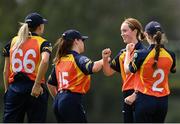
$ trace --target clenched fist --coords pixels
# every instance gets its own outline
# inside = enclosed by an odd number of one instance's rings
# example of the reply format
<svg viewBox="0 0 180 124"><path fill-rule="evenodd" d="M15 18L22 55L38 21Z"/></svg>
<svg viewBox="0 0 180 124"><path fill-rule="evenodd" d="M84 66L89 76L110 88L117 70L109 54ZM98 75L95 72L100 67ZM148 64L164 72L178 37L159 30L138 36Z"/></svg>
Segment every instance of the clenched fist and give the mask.
<svg viewBox="0 0 180 124"><path fill-rule="evenodd" d="M111 52L110 48L107 48L103 50L102 53L102 58L105 59L109 58L111 54Z"/></svg>
<svg viewBox="0 0 180 124"><path fill-rule="evenodd" d="M126 51L131 53L134 49L135 48L135 44L134 43L130 43L126 45Z"/></svg>

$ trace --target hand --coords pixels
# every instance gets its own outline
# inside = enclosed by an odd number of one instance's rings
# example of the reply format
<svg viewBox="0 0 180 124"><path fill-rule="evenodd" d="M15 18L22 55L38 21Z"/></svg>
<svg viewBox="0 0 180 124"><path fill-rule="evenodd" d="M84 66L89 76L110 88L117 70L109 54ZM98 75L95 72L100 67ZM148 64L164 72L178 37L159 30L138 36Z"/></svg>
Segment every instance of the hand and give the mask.
<svg viewBox="0 0 180 124"><path fill-rule="evenodd" d="M31 96L33 96L37 98L38 98L39 95L43 94L43 87L42 89L41 84L34 84L34 85L31 92Z"/></svg>
<svg viewBox="0 0 180 124"><path fill-rule="evenodd" d="M124 102L129 105L132 105L136 99L136 95L138 94L134 93L129 96L125 98Z"/></svg>
<svg viewBox="0 0 180 124"><path fill-rule="evenodd" d="M126 45L126 51L131 53L134 49L135 45L134 43L130 43Z"/></svg>
<svg viewBox="0 0 180 124"><path fill-rule="evenodd" d="M104 59L108 59L109 60L111 53L111 52L110 48L107 48L103 50L102 53L102 58Z"/></svg>

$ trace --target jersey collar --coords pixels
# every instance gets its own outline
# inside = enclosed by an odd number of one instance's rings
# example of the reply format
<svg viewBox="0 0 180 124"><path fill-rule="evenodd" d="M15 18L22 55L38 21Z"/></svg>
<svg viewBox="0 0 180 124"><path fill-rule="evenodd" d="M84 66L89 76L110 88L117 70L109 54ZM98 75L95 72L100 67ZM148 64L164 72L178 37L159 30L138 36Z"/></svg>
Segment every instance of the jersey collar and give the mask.
<svg viewBox="0 0 180 124"><path fill-rule="evenodd" d="M151 44L148 49L150 49L150 50L154 48L156 44ZM161 44L161 48L164 48L164 46L165 45Z"/></svg>
<svg viewBox="0 0 180 124"><path fill-rule="evenodd" d="M140 42L139 40L137 44L136 42L135 49L138 49L142 47L142 45L141 41Z"/></svg>
<svg viewBox="0 0 180 124"><path fill-rule="evenodd" d="M32 36L39 36L39 35L33 32L32 33L31 32Z"/></svg>
<svg viewBox="0 0 180 124"><path fill-rule="evenodd" d="M71 50L67 52L70 54L77 55L79 55L79 53L73 50Z"/></svg>

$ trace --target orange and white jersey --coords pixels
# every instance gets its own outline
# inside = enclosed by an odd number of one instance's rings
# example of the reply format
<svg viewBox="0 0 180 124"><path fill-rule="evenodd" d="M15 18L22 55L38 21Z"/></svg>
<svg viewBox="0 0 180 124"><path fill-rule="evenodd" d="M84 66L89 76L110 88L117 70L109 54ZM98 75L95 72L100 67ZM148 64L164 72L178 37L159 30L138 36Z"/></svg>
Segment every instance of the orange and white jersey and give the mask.
<svg viewBox="0 0 180 124"><path fill-rule="evenodd" d="M163 47L160 48L160 52L157 64L157 69L153 69L152 66L154 62L155 50L154 45L151 45L149 49L136 52L134 55L134 61L130 63L129 67L131 72L135 72L137 73L136 78L137 84L134 88L144 94L150 95L151 96L162 97L167 95L170 94L169 84L168 77L170 71L173 72L175 72L175 55L174 53L167 50Z"/></svg>
<svg viewBox="0 0 180 124"><path fill-rule="evenodd" d="M116 71L120 73L121 73L122 81L122 91L133 90L134 88L134 83L136 83L135 78L135 74L133 73L126 74L124 70L124 63L126 52L125 48L124 50L123 48L118 54L112 61L110 64L111 64L111 68ZM141 42L140 40L135 46L135 50L144 49L145 49L145 48Z"/></svg>
<svg viewBox="0 0 180 124"><path fill-rule="evenodd" d="M30 79L34 81L36 78L36 74L37 76L38 69L41 59L41 52L47 51L47 52L51 53L52 49L52 48L49 42L46 41L46 40L39 36L32 36L29 38L28 38L26 42L21 45L18 49L15 49L14 45L17 39L17 35L16 37L14 37L9 45L10 47L5 46L7 47L4 48L4 55L7 57L9 53L10 61L10 68L9 83L12 83L14 80L14 76L19 72L21 72L27 75ZM44 78L43 77L42 82L44 82ZM8 48L10 49L8 50L7 48Z"/></svg>
<svg viewBox="0 0 180 124"><path fill-rule="evenodd" d="M69 90L72 92L74 92L84 94L89 90L90 86L90 74L94 73L92 71L92 70L94 63L90 59L86 57L81 55L74 51L70 51L66 56L62 57L61 58L57 64L56 63L55 67L52 72L49 80L48 83L57 87L58 91L65 90Z"/></svg>

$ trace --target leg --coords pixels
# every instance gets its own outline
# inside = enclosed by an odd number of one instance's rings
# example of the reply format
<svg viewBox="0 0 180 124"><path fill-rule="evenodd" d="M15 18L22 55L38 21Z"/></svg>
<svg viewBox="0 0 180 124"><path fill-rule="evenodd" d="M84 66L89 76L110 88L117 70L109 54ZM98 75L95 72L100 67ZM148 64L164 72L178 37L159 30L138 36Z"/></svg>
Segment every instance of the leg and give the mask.
<svg viewBox="0 0 180 124"><path fill-rule="evenodd" d="M153 122L158 123L164 123L167 113L168 109L168 96L166 96L164 97L158 98L158 103L157 108L158 112L157 110L154 118L155 121Z"/></svg>
<svg viewBox="0 0 180 124"><path fill-rule="evenodd" d="M135 90L127 90L129 91L124 91L123 94L123 109L122 114L123 112L123 117L124 123L133 123L134 121L134 103L133 105L129 105L124 102L124 100L127 96L131 95L134 91Z"/></svg>
<svg viewBox="0 0 180 124"><path fill-rule="evenodd" d="M60 114L58 110L58 94L55 98L53 105L53 108L56 119L58 123L62 123L65 122Z"/></svg>
<svg viewBox="0 0 180 124"><path fill-rule="evenodd" d="M61 120L63 119L64 122L68 122L70 123L74 122L79 123L86 123L87 121L84 108L83 109L82 102L82 95L80 94L73 93L67 92L69 93L62 93L57 97L59 97L58 104L58 113Z"/></svg>
<svg viewBox="0 0 180 124"><path fill-rule="evenodd" d="M4 97L4 111L3 122L6 123L11 123L9 122L18 123L23 123L26 109L25 106L26 97L22 94L15 92L11 89L11 86L10 86Z"/></svg>
<svg viewBox="0 0 180 124"><path fill-rule="evenodd" d="M43 94L41 95L37 98L33 97L29 94L28 99L29 97L29 102L27 104L28 108L27 113L28 122L31 123L35 122L38 123L36 122L42 123L46 121L47 110L48 100L48 95L49 95L47 91L47 89L43 88Z"/></svg>
<svg viewBox="0 0 180 124"><path fill-rule="evenodd" d="M156 110L156 101L155 97L150 96L139 93L138 92L137 98L135 104L135 121L138 123L152 123L154 122L154 118L153 120Z"/></svg>
<svg viewBox="0 0 180 124"><path fill-rule="evenodd" d="M129 105L124 102L123 105L123 109L122 114L123 112L124 123L133 123L134 121L134 117L133 113L134 113L133 109L133 105Z"/></svg>

